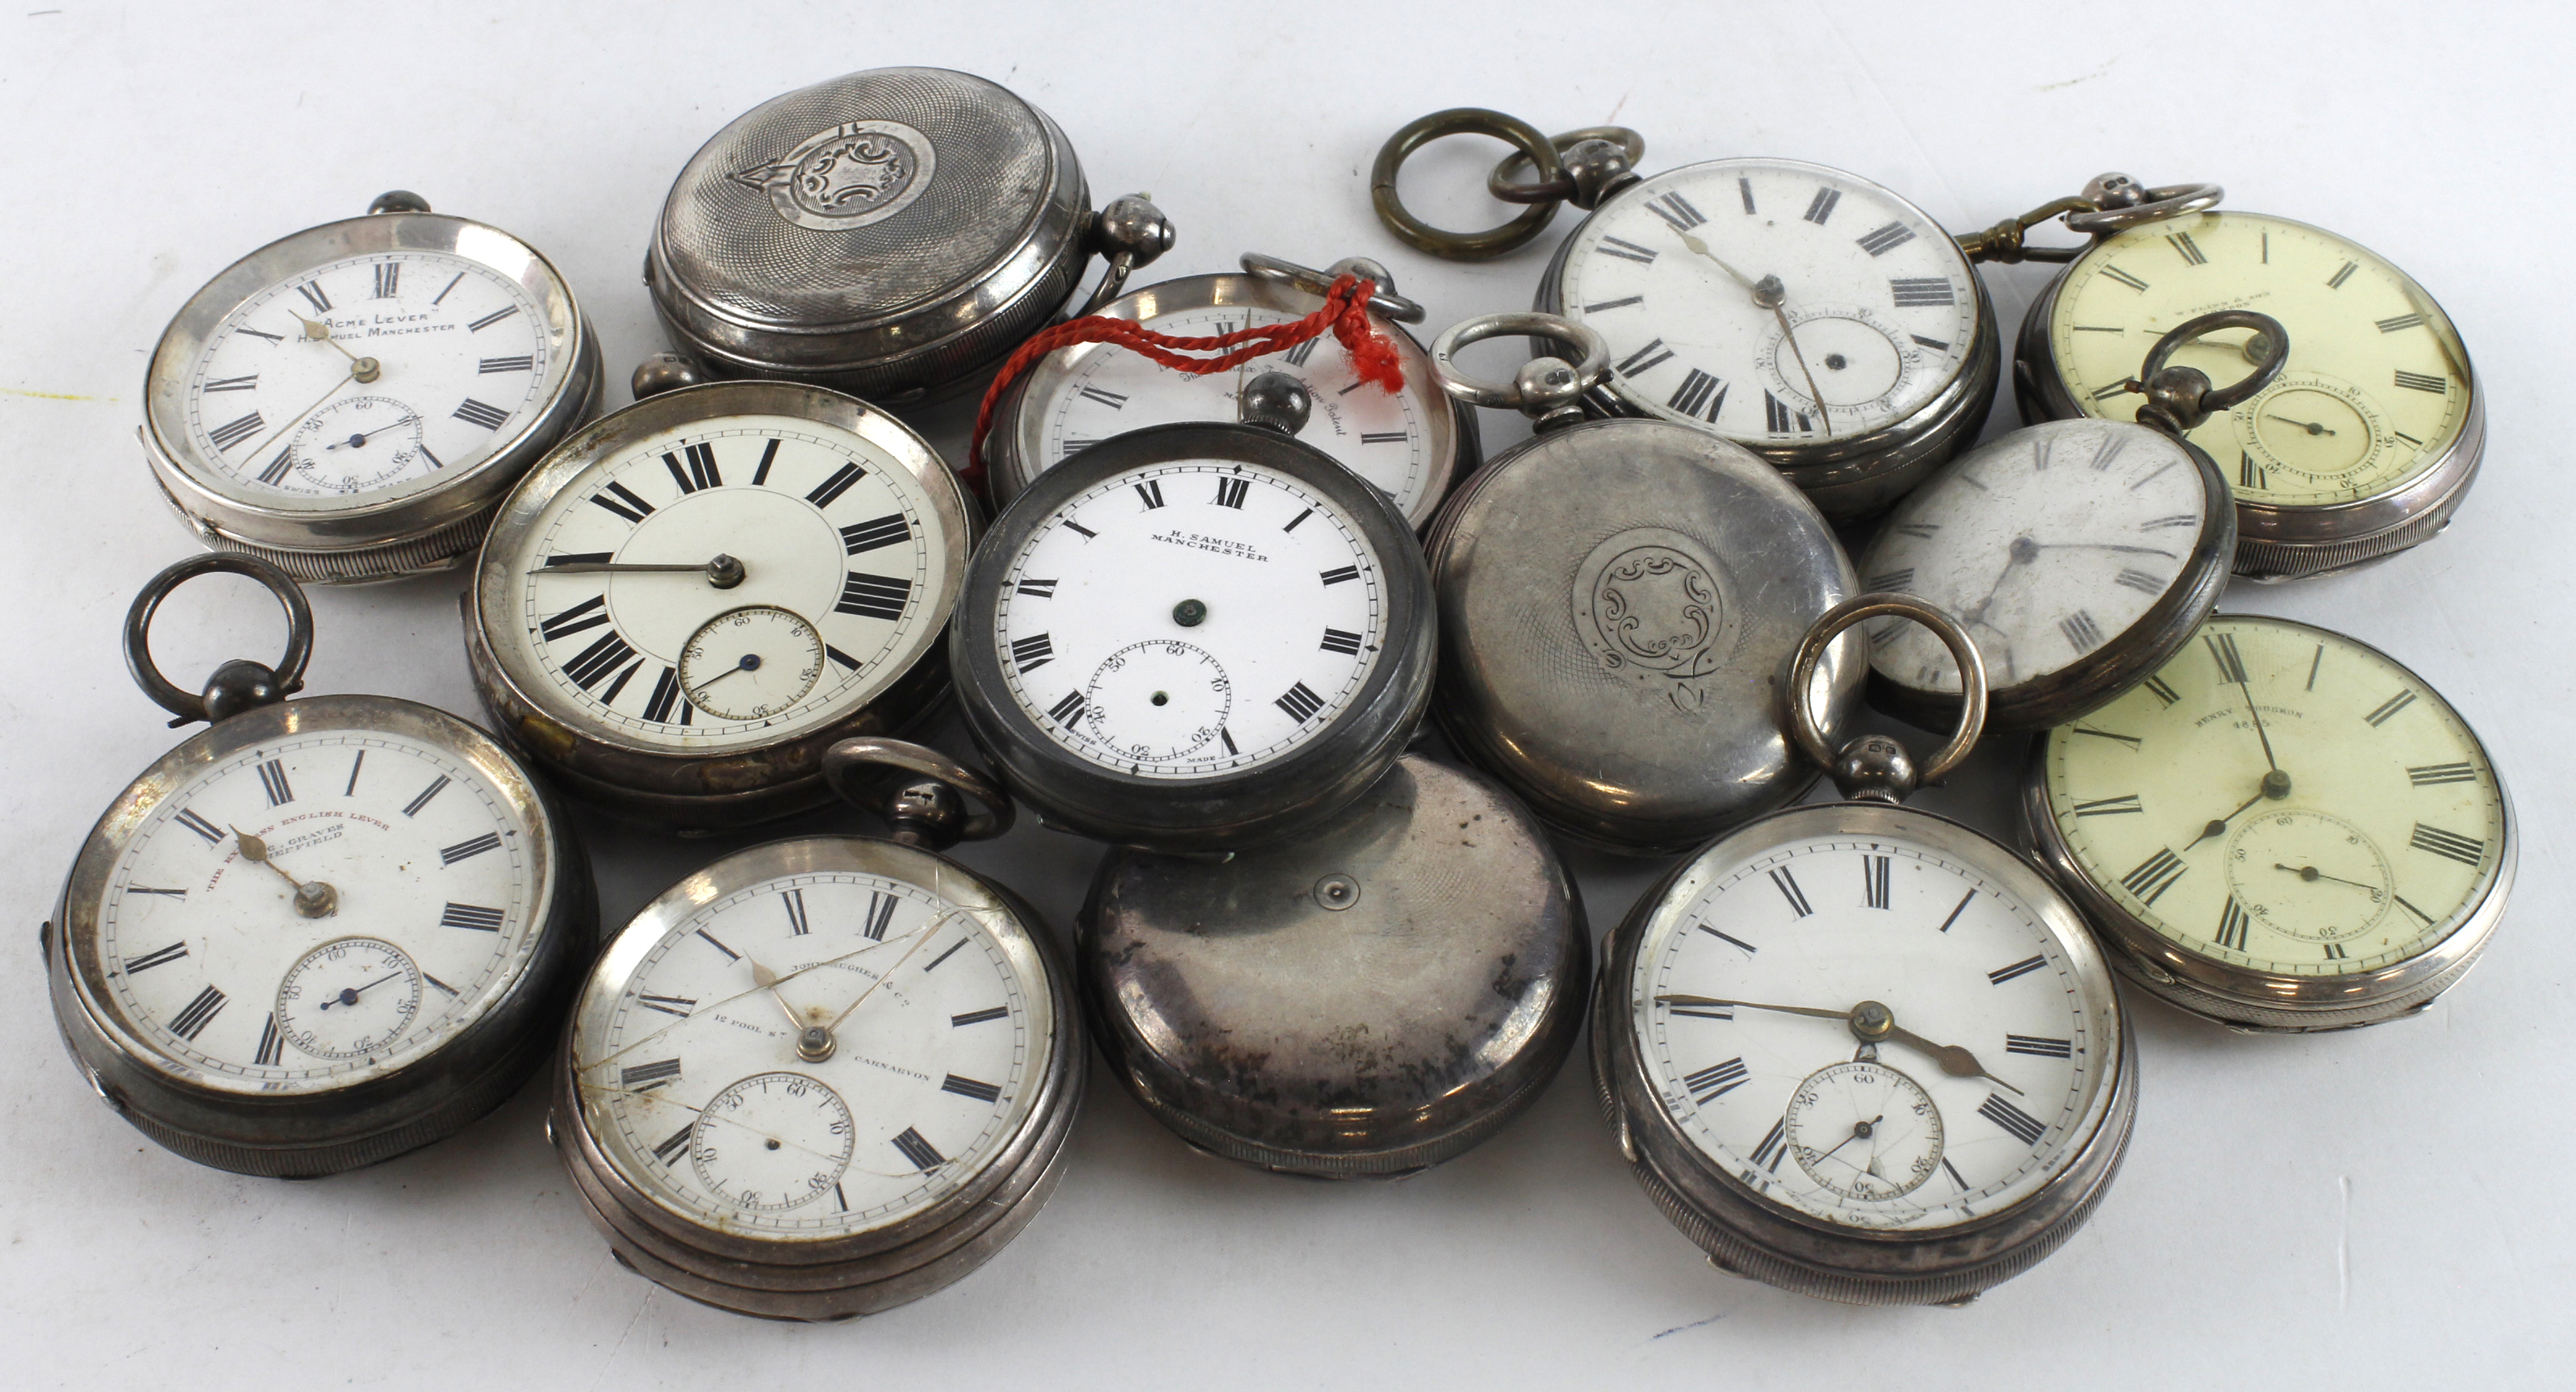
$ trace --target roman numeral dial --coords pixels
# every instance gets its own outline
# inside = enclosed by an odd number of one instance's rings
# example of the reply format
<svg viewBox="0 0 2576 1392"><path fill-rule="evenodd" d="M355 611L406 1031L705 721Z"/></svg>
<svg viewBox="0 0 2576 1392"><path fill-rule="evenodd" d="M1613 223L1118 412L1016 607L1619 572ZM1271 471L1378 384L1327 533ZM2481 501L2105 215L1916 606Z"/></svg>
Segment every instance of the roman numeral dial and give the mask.
<svg viewBox="0 0 2576 1392"><path fill-rule="evenodd" d="M1860 435L1891 425L1924 407L1955 380L1979 334L1981 308L1956 243L1924 214L1890 191L1847 174L1784 161L1736 158L1667 172L1604 205L1571 245L1544 307L1582 320L1606 335L1616 369L1609 388L1632 409L1764 445ZM1752 289L1769 278L1784 288L1777 305Z"/></svg>

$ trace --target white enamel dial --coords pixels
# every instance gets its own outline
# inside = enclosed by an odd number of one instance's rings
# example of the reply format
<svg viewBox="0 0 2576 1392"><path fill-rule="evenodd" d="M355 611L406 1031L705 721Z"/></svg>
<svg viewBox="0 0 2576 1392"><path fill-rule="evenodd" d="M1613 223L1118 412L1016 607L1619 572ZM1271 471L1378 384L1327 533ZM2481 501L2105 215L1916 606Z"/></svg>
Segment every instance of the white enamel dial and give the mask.
<svg viewBox="0 0 2576 1392"><path fill-rule="evenodd" d="M298 272L257 292L224 317L187 371L183 393L186 440L204 466L250 490L310 498L398 490L479 464L522 431L559 390L575 326L551 321L528 287L469 257L431 250L400 250L346 258Z"/></svg>
<svg viewBox="0 0 2576 1392"><path fill-rule="evenodd" d="M1957 459L1902 501L1857 566L1867 590L1909 592L1940 606L1968 628L1995 687L2017 686L2064 670L2118 641L2189 574L2187 563L2215 509L2233 505L2223 493L2213 494L2199 466L2182 446L2159 432L2124 423L2081 420L2038 424L2002 436ZM1872 662L1880 673L1910 688L1951 693L1961 690L1957 667L1938 638L1920 626L1890 619L1881 624Z"/></svg>
<svg viewBox="0 0 2576 1392"><path fill-rule="evenodd" d="M2072 1161L2117 1061L2108 975L2089 956L2080 963L2031 905L1971 860L1895 837L1830 836L1723 843L1689 874L1697 889L1681 913L1658 913L1662 931L1641 944L1629 991L1630 1027L1663 1107L1692 1146L1768 1199L1829 1223L1868 1229L1920 1231L1963 1223L2024 1200ZM1892 1013L1896 1034L1862 1044L1848 1016L1873 1001ZM1948 1068L1933 1051L1966 1050Z"/></svg>
<svg viewBox="0 0 2576 1392"><path fill-rule="evenodd" d="M706 1226L785 1239L837 1238L897 1223L975 1179L1026 1125L1050 1063L1055 1022L1042 967L1023 931L997 909L966 909L917 884L876 873L829 871L770 879L710 901L658 936L630 933L611 948L607 968L623 989L584 996L570 1047L588 1126L620 1175L669 1211ZM835 1046L818 1060L799 1053L799 1037L815 1026L830 1032Z"/></svg>
<svg viewBox="0 0 2576 1392"><path fill-rule="evenodd" d="M1842 171L1785 160L1732 158L1670 170L1614 196L1581 226L1565 255L1558 283L1564 314L1599 331L1610 345L1615 387L1624 398L1655 414L1753 445L1812 443L1863 435L1903 421L1937 396L1961 371L1979 326L1977 284L1954 240L1925 214L1887 189Z"/></svg>
<svg viewBox="0 0 2576 1392"><path fill-rule="evenodd" d="M1148 777L1181 779L1222 774L1274 761L1331 727L1366 683L1386 641L1383 565L1355 520L1292 476L1260 466L1208 459L1144 466L1113 474L1041 518L1006 572L995 627L1006 683L1022 710L1060 746L1094 763Z"/></svg>
<svg viewBox="0 0 2576 1392"><path fill-rule="evenodd" d="M1405 360L1405 387L1396 393L1359 382L1347 351L1328 334L1227 373L1196 375L1179 372L1113 344L1068 349L1069 371L1049 375L1047 396L1024 404L1024 449L1048 467L1102 439L1144 426L1185 421L1234 421L1238 393L1247 377L1275 369L1297 377L1309 390L1314 409L1299 436L1390 496L1408 518L1421 516L1447 478L1453 429L1449 407L1431 375L1427 357L1399 341ZM1150 330L1178 336L1207 336L1291 321L1296 315L1259 306L1219 305L1177 311L1138 321Z"/></svg>
<svg viewBox="0 0 2576 1392"><path fill-rule="evenodd" d="M930 587L958 540L947 535L923 483L882 449L848 431L811 419L765 416L721 416L649 435L589 464L550 499L503 565L518 593L519 626L492 641L519 645L549 699L601 735L656 749L724 750L786 738L832 723L873 698L920 657L944 620ZM721 556L740 562L739 580L706 569Z"/></svg>
<svg viewBox="0 0 2576 1392"><path fill-rule="evenodd" d="M96 921L110 1009L140 1042L204 1084L247 1092L299 1092L341 1087L408 1064L469 1026L510 985L536 945L536 893L526 825L500 791L470 761L442 748L387 735L338 731L267 743L200 772L151 807L111 871Z"/></svg>

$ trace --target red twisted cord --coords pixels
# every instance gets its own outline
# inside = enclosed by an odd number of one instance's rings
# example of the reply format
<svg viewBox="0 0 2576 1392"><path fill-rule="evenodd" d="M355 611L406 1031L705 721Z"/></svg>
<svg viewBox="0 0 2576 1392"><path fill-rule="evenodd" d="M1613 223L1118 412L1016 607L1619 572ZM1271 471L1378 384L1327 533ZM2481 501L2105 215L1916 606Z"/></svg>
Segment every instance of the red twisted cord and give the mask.
<svg viewBox="0 0 2576 1392"><path fill-rule="evenodd" d="M1332 283L1321 309L1299 320L1212 336L1184 337L1159 333L1127 320L1094 314L1053 326L1029 338L1004 363L982 400L971 438L968 467L960 475L969 487L982 492L986 475L982 451L997 405L1013 383L1041 358L1061 347L1090 342L1112 342L1178 371L1198 375L1220 372L1265 355L1282 352L1330 331L1351 355L1360 379L1393 394L1403 389L1402 362L1395 348L1368 319L1367 307L1376 283L1345 272ZM1233 349L1213 358L1182 356Z"/></svg>

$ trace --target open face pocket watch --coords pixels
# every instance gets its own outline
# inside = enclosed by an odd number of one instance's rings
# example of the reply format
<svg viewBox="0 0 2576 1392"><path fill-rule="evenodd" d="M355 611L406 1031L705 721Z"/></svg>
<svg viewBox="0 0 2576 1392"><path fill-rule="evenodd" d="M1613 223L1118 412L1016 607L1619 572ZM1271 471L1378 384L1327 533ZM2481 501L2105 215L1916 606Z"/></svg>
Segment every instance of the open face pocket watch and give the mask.
<svg viewBox="0 0 2576 1392"><path fill-rule="evenodd" d="M397 190L378 197L366 216L325 224L276 241L233 264L193 295L164 332L148 367L141 434L155 478L182 518L210 548L255 553L301 581L382 580L448 566L473 550L502 494L589 411L599 392L599 347L566 282L542 254L504 231L468 219L432 213L418 195Z"/></svg>
<svg viewBox="0 0 2576 1392"><path fill-rule="evenodd" d="M1429 699L1434 638L1429 579L1413 531L1385 493L1295 436L1311 411L1303 384L1283 372L1263 372L1241 389L1243 423L1168 424L1120 434L1041 474L998 519L968 570L949 655L966 725L1015 795L1055 828L1149 850L1222 853L1311 827L1357 798L1395 763Z"/></svg>
<svg viewBox="0 0 2576 1392"><path fill-rule="evenodd" d="M1659 1209L1723 1269L1805 1294L1867 1304L1959 1303L2028 1269L2058 1247L2090 1216L2118 1169L2134 1115L2137 1061L2111 973L2073 905L2014 851L1960 824L1898 804L1918 781L1902 745L1872 734L1831 751L1803 694L1826 641L1846 626L1891 613L1934 627L1970 678L1957 734L1922 773L1935 779L1965 757L1981 730L1984 694L1972 640L1940 611L1906 595L1861 595L1821 618L1799 653L1790 688L1801 748L1831 768L1847 802L1790 807L1700 849L1645 896L1607 942L1592 1039L1600 1098L1623 1154Z"/></svg>
<svg viewBox="0 0 2576 1392"><path fill-rule="evenodd" d="M833 741L850 735L906 731L945 696L942 636L976 537L977 508L930 445L888 414L834 391L788 382L687 383L694 374L666 354L637 372L637 404L595 422L559 447L507 500L485 545L466 602L467 645L478 692L500 727L577 795L627 819L688 830L731 829L826 802L819 757Z"/></svg>
<svg viewBox="0 0 2576 1392"><path fill-rule="evenodd" d="M1789 658L1814 619L1853 592L1851 565L1815 507L1762 459L1715 436L1656 419L1584 419L1577 397L1605 368L1608 353L1592 329L1550 316L1522 313L1470 319L1441 334L1433 350L1445 387L1471 405L1518 408L1536 418L1536 437L1495 458L1464 485L1437 518L1426 542L1440 611L1441 665L1435 715L1457 751L1516 791L1551 826L1606 848L1634 854L1676 853L1797 797L1815 777L1781 721L1778 691ZM1533 359L1508 387L1462 376L1452 359L1463 344L1515 333L1586 345L1583 363ZM1837 727L1861 694L1866 653L1857 635L1836 645L1818 673L1828 721Z"/></svg>
<svg viewBox="0 0 2576 1392"><path fill-rule="evenodd" d="M1589 934L1579 898L1540 825L1509 792L1479 776L1408 754L1353 806L1303 836L1241 852L1226 862L1116 850L1103 861L1081 919L1076 964L1103 1053L1146 1111L1192 1145L1227 1159L1276 1172L1326 1178L1396 1178L1455 1157L1487 1139L1536 1100L1579 1035L1589 976Z"/></svg>
<svg viewBox="0 0 2576 1392"><path fill-rule="evenodd" d="M2077 212L2066 221L2095 240L2046 258L2072 261L2031 307L2021 332L2015 369L2017 393L2026 418L2127 417L2134 406L2117 387L2142 344L2207 309L2255 307L2281 322L2300 345L2299 356L2265 391L2194 429L2191 438L2229 473L2240 516L2236 572L2263 581L2330 573L2417 545L2444 527L2474 482L2486 437L2484 404L2461 337L2443 310L2414 280L2381 257L2336 233L2271 215L2215 209L2142 221L2121 202L2164 195L2109 173L2087 189L2119 222ZM2224 379L2264 355L2254 333L2201 340L2176 359Z"/></svg>
<svg viewBox="0 0 2576 1392"><path fill-rule="evenodd" d="M834 746L825 763L837 788L886 816L891 837L809 836L740 850L683 879L642 909L592 968L565 1036L548 1128L588 1213L623 1264L663 1286L716 1307L779 1319L828 1320L881 1311L946 1287L992 1257L1033 1218L1055 1187L1084 1084L1080 1022L1050 933L1017 896L936 852L1008 829L1012 804L981 776L926 747L856 738Z"/></svg>
<svg viewBox="0 0 2576 1392"><path fill-rule="evenodd" d="M310 612L291 579L254 557L218 553L176 563L146 586L127 617L126 652L137 682L180 723L212 722L143 772L105 811L78 855L43 941L56 1020L79 1068L111 1107L162 1146L197 1162L248 1174L309 1178L383 1160L455 1133L512 1094L543 1058L596 936L588 863L544 791L490 736L438 710L395 698L352 694L284 700L299 687L313 636ZM184 580L216 570L248 575L271 588L288 610L291 637L279 666L226 662L196 695L172 685L151 663L147 629L160 602Z"/></svg>
<svg viewBox="0 0 2576 1392"><path fill-rule="evenodd" d="M905 67L852 73L776 97L729 123L692 157L676 179L655 227L644 278L675 348L715 377L797 380L847 391L881 404L905 404L956 389L992 365L1065 306L1092 255L1108 262L1091 307L1116 296L1126 275L1170 247L1172 227L1143 197L1125 197L1093 212L1079 161L1062 131L1036 107L989 80L945 69Z"/></svg>
<svg viewBox="0 0 2576 1392"><path fill-rule="evenodd" d="M1378 330L1399 356L1405 385L1397 393L1366 389L1347 353L1318 337L1299 344L1269 369L1294 375L1307 389L1316 416L1299 435L1384 491L1417 527L1426 522L1456 478L1475 468L1481 450L1473 413L1438 390L1423 347L1397 325L1421 321L1422 307L1392 294L1390 274L1374 262L1353 258L1320 272L1259 254L1245 254L1242 273L1194 276L1135 290L1097 312L1180 337L1213 336L1301 319L1324 307L1326 290L1345 271L1377 284L1368 308ZM1045 469L1101 440L1145 425L1236 418L1239 389L1256 370L1248 363L1233 374L1190 374L1171 369L1113 343L1095 342L1059 348L1016 382L1001 403L985 453L995 498L1006 503Z"/></svg>
<svg viewBox="0 0 2576 1392"><path fill-rule="evenodd" d="M2089 912L2120 968L2148 990L2188 1011L2241 1029L2300 1033L2372 1024L2422 1011L2475 963L2502 917L2519 850L2513 807L2483 745L2462 717L2420 678L2377 650L2330 630L2263 615L2219 615L2135 691L2038 739L2024 788L2025 826L2041 860Z"/></svg>
<svg viewBox="0 0 2576 1392"><path fill-rule="evenodd" d="M1990 685L1990 719L2003 726L2043 727L2088 711L2144 679L2189 641L2224 591L2237 542L2236 508L2223 472L2188 436L2194 426L2262 392L2287 362L2291 342L2279 322L2250 311L2222 311L2189 320L2155 342L2128 388L2148 397L2135 422L2084 419L2033 424L1982 445L1949 464L1892 510L1859 567L1866 589L1915 594L1953 614L1976 635ZM1874 633L1871 703L1930 729L1955 715L1961 683L1948 654L1926 631L1890 619ZM2222 389L2197 368L2169 364L2183 347L2212 332L2252 329L2272 354Z"/></svg>
<svg viewBox="0 0 2576 1392"><path fill-rule="evenodd" d="M1591 128L1551 138L1500 112L1463 108L1428 115L1398 132L1381 150L1371 182L1379 217L1411 245L1434 254L1480 260L1518 247L1543 229L1562 200L1591 214L1562 241L1539 285L1534 308L1593 328L1608 343L1613 368L1584 398L1592 414L1660 419L1711 433L1762 455L1833 518L1877 512L1976 437L1990 406L2000 361L1999 333L1970 249L1896 192L1847 172L1774 157L1698 162L1645 178L1632 171L1644 142L1624 127ZM1394 186L1402 160L1428 141L1461 132L1493 136L1517 147L1488 180L1495 197L1535 207L1490 233L1457 234L1426 226L1401 207ZM1534 163L1536 182L1516 177Z"/></svg>

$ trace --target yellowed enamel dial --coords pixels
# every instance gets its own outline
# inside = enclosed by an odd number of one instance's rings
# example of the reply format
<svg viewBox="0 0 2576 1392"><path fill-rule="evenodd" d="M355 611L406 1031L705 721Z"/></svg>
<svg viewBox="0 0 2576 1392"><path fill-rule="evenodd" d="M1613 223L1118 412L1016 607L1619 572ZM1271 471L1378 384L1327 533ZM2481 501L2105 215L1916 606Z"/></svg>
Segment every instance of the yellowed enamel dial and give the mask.
<svg viewBox="0 0 2576 1392"><path fill-rule="evenodd" d="M2055 367L2067 394L2086 414L2129 421L2144 398L2124 389L2159 336L2195 315L2239 307L2281 320L2292 345L2289 360L2273 385L2232 412L2211 418L2189 436L2220 463L2243 502L2317 507L2375 498L2403 487L2445 456L2470 417L2472 379L2467 354L2450 320L2417 283L2385 259L2333 233L2287 219L2243 212L2214 211L2142 225L2109 237L2071 266L2057 293L2047 329ZM2249 331L2230 329L2187 345L2173 359L2227 383L2246 374Z"/></svg>
<svg viewBox="0 0 2576 1392"><path fill-rule="evenodd" d="M2220 615L2151 679L2107 706L2048 733L2043 754L2045 807L2072 863L2096 891L2167 943L2199 958L2277 976L2332 978L2379 972L2432 950L2477 912L2509 860L2506 798L2481 743L2460 716L2422 680L2377 650L2327 630L2267 616Z"/></svg>

